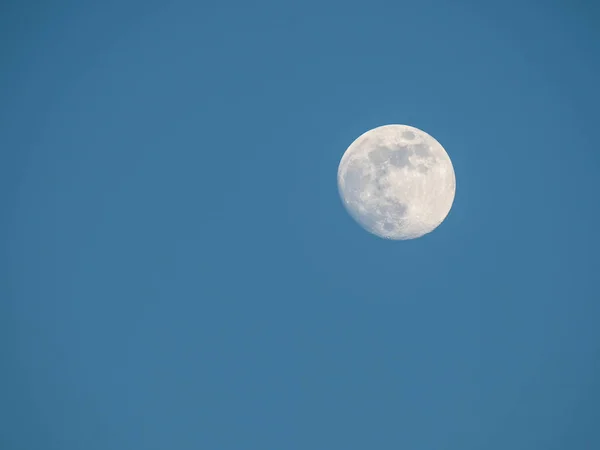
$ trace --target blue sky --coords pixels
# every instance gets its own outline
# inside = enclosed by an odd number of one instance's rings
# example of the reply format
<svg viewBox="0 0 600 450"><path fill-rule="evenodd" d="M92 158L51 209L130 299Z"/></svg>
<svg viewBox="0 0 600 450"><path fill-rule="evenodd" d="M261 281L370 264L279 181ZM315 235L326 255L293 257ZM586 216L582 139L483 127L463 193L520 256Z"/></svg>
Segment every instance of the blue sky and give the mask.
<svg viewBox="0 0 600 450"><path fill-rule="evenodd" d="M0 448L9 450L184 449L364 449L551 450L600 448L600 352L598 274L598 142L600 58L599 10L590 2L429 2L194 2L190 1L46 2L35 7L8 0L0 8ZM351 141L370 128L398 122L426 130L443 144L452 159L458 183L454 205L445 222L434 232L414 241L390 242L366 233L345 213L335 185L338 162Z"/></svg>

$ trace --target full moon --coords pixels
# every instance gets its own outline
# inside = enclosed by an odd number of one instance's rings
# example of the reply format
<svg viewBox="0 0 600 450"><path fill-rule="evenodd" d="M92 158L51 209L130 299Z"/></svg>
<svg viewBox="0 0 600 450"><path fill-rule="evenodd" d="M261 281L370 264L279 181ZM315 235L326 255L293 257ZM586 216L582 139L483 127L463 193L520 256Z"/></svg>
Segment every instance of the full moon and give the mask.
<svg viewBox="0 0 600 450"><path fill-rule="evenodd" d="M450 158L440 143L424 131L407 125L385 125L366 132L357 138L344 153L338 168L338 186L340 195L345 208L358 224L371 233L385 239L402 240L418 238L436 229L448 215L454 201L456 185L454 169Z"/></svg>

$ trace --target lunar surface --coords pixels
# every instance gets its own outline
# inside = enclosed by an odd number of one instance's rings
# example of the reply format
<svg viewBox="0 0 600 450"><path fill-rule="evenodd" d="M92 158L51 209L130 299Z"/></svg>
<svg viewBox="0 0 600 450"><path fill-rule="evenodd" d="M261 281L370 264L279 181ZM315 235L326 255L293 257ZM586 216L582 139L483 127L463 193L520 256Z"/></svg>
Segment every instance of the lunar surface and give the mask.
<svg viewBox="0 0 600 450"><path fill-rule="evenodd" d="M439 142L422 130L406 125L386 125L371 130L358 137L344 153L338 168L338 186L341 198L349 214L366 230L384 239L403 240L418 238L434 230L444 221L452 206L455 195L455 174L450 158Z"/></svg>

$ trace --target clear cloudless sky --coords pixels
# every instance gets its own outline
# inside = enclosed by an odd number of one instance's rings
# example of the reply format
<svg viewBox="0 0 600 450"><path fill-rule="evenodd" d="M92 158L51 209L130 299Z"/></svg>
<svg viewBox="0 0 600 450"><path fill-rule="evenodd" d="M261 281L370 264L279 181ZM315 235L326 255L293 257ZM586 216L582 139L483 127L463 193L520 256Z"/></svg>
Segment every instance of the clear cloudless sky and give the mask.
<svg viewBox="0 0 600 450"><path fill-rule="evenodd" d="M6 0L0 6L0 449L5 450L230 450L442 449L453 450L571 450L600 448L600 387L599 200L600 9L591 1L240 1L71 1L21 2ZM385 241L362 230L343 209L337 189L337 166L344 151L363 131L392 122L417 126L440 140L452 159L457 177L457 196L447 220L433 233L412 241Z"/></svg>

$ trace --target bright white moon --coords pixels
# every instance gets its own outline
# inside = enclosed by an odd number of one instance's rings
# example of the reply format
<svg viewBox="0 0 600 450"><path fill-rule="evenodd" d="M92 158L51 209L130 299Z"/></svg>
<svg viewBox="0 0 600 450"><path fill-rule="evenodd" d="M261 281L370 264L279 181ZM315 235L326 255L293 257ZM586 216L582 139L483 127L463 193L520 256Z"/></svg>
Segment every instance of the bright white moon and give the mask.
<svg viewBox="0 0 600 450"><path fill-rule="evenodd" d="M371 130L358 137L344 153L338 168L338 187L343 202L350 215L366 230L382 238L397 240L415 239L429 233L439 226L449 213L454 200L456 183L454 170L450 158L439 142L422 130L407 125L386 125Z"/></svg>

